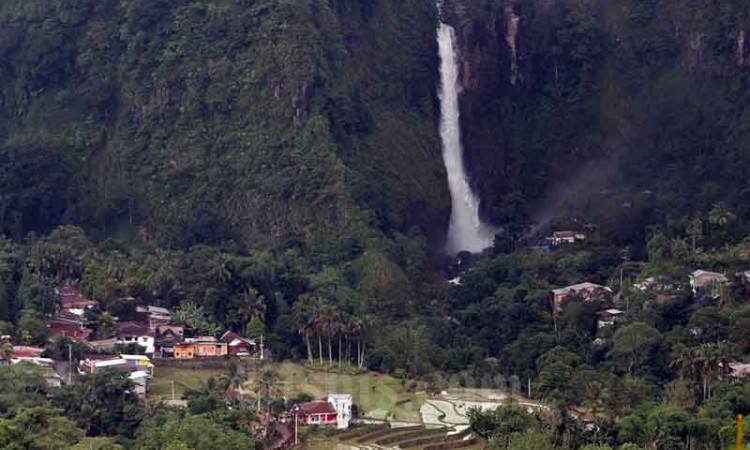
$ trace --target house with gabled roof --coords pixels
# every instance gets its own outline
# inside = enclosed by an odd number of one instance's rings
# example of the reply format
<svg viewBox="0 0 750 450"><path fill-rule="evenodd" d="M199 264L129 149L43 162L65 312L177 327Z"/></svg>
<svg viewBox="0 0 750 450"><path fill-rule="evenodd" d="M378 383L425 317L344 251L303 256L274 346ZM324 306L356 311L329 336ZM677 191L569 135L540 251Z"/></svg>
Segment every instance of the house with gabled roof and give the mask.
<svg viewBox="0 0 750 450"><path fill-rule="evenodd" d="M254 340L242 337L239 334L232 331L227 331L220 337L219 341L227 344L228 350L228 354L233 355L246 356L257 352L257 344Z"/></svg>
<svg viewBox="0 0 750 450"><path fill-rule="evenodd" d="M690 284L694 293L696 293L700 290L704 290L715 291L720 285L727 284L729 281L726 275L720 273L703 270L696 270L689 275L690 280Z"/></svg>
<svg viewBox="0 0 750 450"><path fill-rule="evenodd" d="M153 354L155 350L155 331L142 323L126 321L127 322L117 322L114 326L116 334L118 339L118 343L123 345L136 344L144 349L144 352L148 354Z"/></svg>
<svg viewBox="0 0 750 450"><path fill-rule="evenodd" d="M626 321L625 312L617 309L611 308L597 313L598 318L597 323L598 328L605 328L603 327L613 326L618 323L622 323Z"/></svg>
<svg viewBox="0 0 750 450"><path fill-rule="evenodd" d="M170 325L160 325L156 327L155 334L155 341L156 353L161 357L165 357L169 358L174 356L174 346L184 341L184 329L182 326Z"/></svg>
<svg viewBox="0 0 750 450"><path fill-rule="evenodd" d="M317 401L299 404L293 407L291 412L293 420L300 425L334 426L337 425L337 413L333 404L327 401Z"/></svg>
<svg viewBox="0 0 750 450"><path fill-rule="evenodd" d="M611 294L612 290L608 287L588 282L585 282L558 289L552 290L553 296L554 308L557 313L562 312L562 305L564 300L569 296L574 295L582 297L584 301L591 301L604 294Z"/></svg>
<svg viewBox="0 0 750 450"><path fill-rule="evenodd" d="M548 239L553 246L557 246L565 244L572 244L576 242L586 240L586 236L584 233L576 231L569 231L555 231Z"/></svg>

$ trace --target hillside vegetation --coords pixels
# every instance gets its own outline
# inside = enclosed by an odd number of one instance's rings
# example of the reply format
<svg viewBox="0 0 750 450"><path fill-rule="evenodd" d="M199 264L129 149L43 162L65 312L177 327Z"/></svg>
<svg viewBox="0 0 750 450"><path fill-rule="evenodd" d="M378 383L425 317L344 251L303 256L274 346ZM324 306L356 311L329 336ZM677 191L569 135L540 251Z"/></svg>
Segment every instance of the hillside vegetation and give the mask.
<svg viewBox="0 0 750 450"><path fill-rule="evenodd" d="M462 122L468 169L481 196L483 217L499 226L495 246L480 257L462 254L450 266L452 285L443 280L440 255L450 207L437 130L436 8L432 0L5 0L0 3L0 333L64 359L70 341L50 338L44 320L59 306L55 288L70 282L100 304L86 318L94 339L112 337L113 321L135 319L136 305L168 306L188 336L218 335L228 329L265 342L273 356L333 372L379 371L416 396L465 385L528 393L545 406L535 415L513 406L471 415L473 429L494 449L723 449L733 444L735 416L750 408L750 390L729 364L750 361L750 202L750 115L750 4L743 0L445 0L444 19L455 25L462 56ZM256 435L251 404L226 399L231 384L208 379L185 392L190 413L143 407L127 395L131 382L105 373L59 389L41 389L39 376L26 377L11 366L0 373L20 385L0 384L0 447L20 442L26 448L92 447L84 435L111 449L253 448ZM574 244L545 248L535 238L560 229L587 235ZM602 289L569 297L556 308L550 291L583 282L598 283ZM267 384L256 388L252 401L280 405L273 371L263 371ZM689 273L711 270L716 283L692 289ZM55 447L45 429L71 429L71 435ZM95 394L97 402L90 411L82 396Z"/></svg>
<svg viewBox="0 0 750 450"><path fill-rule="evenodd" d="M18 237L62 223L81 223L101 237L124 225L140 225L151 241L170 246L233 242L266 248L283 246L289 241L309 239L318 232L353 235L363 228L406 231L418 224L427 232L437 233L447 210L447 196L434 121L435 77L434 6L426 2L245 1L14 1L0 4L0 168L3 172L0 217L3 232Z"/></svg>

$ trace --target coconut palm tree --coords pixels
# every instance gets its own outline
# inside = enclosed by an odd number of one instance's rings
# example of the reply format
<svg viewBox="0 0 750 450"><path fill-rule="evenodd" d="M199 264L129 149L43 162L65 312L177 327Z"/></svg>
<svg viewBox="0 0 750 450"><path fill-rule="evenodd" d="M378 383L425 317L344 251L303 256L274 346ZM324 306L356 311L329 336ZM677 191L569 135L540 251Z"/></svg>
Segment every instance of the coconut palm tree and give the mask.
<svg viewBox="0 0 750 450"><path fill-rule="evenodd" d="M267 409L270 413L270 398L277 395L279 391L278 386L279 381L278 378L278 374L270 368L265 368L261 373L258 379L254 383L254 391L260 396L264 396L266 400Z"/></svg>
<svg viewBox="0 0 750 450"><path fill-rule="evenodd" d="M692 253L695 254L696 250L697 240L702 236L703 232L703 223L699 217L691 219L687 226L687 234L691 237L692 247Z"/></svg>
<svg viewBox="0 0 750 450"><path fill-rule="evenodd" d="M252 287L250 287L240 296L238 304L237 311L240 317L242 324L242 328L244 331L250 321L256 318L263 322L267 308L264 295L259 295L257 290Z"/></svg>
<svg viewBox="0 0 750 450"><path fill-rule="evenodd" d="M314 322L315 318L315 298L306 294L301 296L300 296L293 306L293 314L294 320L297 325L299 333L304 336L307 350L308 360L309 364L313 364L313 359L310 340L310 336L315 330Z"/></svg>
<svg viewBox="0 0 750 450"><path fill-rule="evenodd" d="M719 374L722 368L728 367L728 360L732 353L730 346L723 342L717 343L709 343L703 344L697 349L696 354L701 373L703 380L703 390L704 400L710 398L711 394L711 382L715 376Z"/></svg>
<svg viewBox="0 0 750 450"><path fill-rule="evenodd" d="M210 377L205 380L200 382L196 388L191 388L187 390L185 396L188 398L196 396L209 396L215 393L220 390L220 383L215 377Z"/></svg>
<svg viewBox="0 0 750 450"><path fill-rule="evenodd" d="M318 338L319 361L321 366L323 365L323 354L322 335L328 331L330 320L328 316L328 312L322 300L314 297L313 316L312 324Z"/></svg>
<svg viewBox="0 0 750 450"><path fill-rule="evenodd" d="M710 223L718 226L723 227L735 219L735 216L729 211L724 203L718 201L713 207L709 213L709 217L708 218Z"/></svg>
<svg viewBox="0 0 750 450"><path fill-rule="evenodd" d="M220 383L223 389L230 391L238 391L247 380L248 378L247 373L237 360L231 359L227 364L224 374L220 378Z"/></svg>
<svg viewBox="0 0 750 450"><path fill-rule="evenodd" d="M672 351L670 366L678 375L681 379L685 379L691 377L695 374L696 368L698 364L698 356L695 348L689 347L683 344L678 344L673 352Z"/></svg>

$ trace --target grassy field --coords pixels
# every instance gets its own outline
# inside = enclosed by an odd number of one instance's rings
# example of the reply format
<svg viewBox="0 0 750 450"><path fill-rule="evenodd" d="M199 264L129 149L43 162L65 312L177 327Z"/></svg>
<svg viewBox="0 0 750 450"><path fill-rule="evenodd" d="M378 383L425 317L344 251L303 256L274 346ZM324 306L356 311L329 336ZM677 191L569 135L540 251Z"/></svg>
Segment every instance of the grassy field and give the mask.
<svg viewBox="0 0 750 450"><path fill-rule="evenodd" d="M180 399L187 389L197 388L201 382L211 377L219 378L224 371L216 369L195 369L187 367L183 368L169 367L157 367L155 371L154 377L151 381L151 395L152 399L157 400L162 399L166 400L171 399L172 393L172 381L174 381L175 393L176 399Z"/></svg>
<svg viewBox="0 0 750 450"><path fill-rule="evenodd" d="M279 390L282 397L293 398L301 394L308 394L317 400L330 393L351 394L360 409L360 415L370 418L394 421L420 422L420 409L423 395L406 392L400 380L389 376L372 373L353 375L328 372L321 368L313 368L295 363L285 362L271 366L279 375ZM197 388L201 382L212 376L219 378L222 373L222 369L195 369L187 364L182 367L156 367L155 376L151 384L151 394L154 399L171 399L171 382L175 381L175 395L178 400L188 388ZM257 373L251 371L245 389L250 390Z"/></svg>

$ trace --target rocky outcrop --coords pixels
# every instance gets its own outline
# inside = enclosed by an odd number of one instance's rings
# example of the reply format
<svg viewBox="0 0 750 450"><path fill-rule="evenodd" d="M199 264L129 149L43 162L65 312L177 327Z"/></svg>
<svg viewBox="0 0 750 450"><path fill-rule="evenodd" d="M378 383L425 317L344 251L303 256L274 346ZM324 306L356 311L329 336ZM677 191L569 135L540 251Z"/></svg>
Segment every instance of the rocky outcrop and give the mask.
<svg viewBox="0 0 750 450"><path fill-rule="evenodd" d="M737 35L736 44L736 62L739 67L746 67L750 66L750 42L748 42L748 38L747 34L744 30L740 30Z"/></svg>
<svg viewBox="0 0 750 450"><path fill-rule="evenodd" d="M461 61L463 92L461 100L461 122L466 164L471 183L480 196L482 215L487 216L490 205L498 194L514 188L519 178L512 159L509 154L502 128L503 112L493 108L499 104L498 100L511 95L523 81L523 69L520 57L520 30L522 26L522 19L515 7L503 1L497 1L486 9L480 9L476 2L461 0L446 0L444 7L444 18L456 28Z"/></svg>

